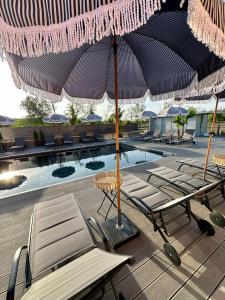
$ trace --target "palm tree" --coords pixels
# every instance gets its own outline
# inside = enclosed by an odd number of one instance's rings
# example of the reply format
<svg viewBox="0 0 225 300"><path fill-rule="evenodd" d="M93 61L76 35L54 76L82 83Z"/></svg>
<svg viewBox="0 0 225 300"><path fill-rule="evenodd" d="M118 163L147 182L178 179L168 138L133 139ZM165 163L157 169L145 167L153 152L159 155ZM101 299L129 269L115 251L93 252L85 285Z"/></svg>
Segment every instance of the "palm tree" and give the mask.
<svg viewBox="0 0 225 300"><path fill-rule="evenodd" d="M179 115L178 116L177 115L173 121L174 124L175 122L177 129L177 137L178 139L183 136L184 132L185 120L183 116ZM180 127L182 130L181 135L180 132Z"/></svg>
<svg viewBox="0 0 225 300"><path fill-rule="evenodd" d="M216 116L216 122L218 122L217 133L215 134L219 135L220 133L221 122L225 121L225 114L223 113L217 113ZM213 116L214 115L210 115L209 118L209 120L212 124Z"/></svg>
<svg viewBox="0 0 225 300"><path fill-rule="evenodd" d="M188 124L189 119L194 117L196 113L196 109L191 107L191 108L188 109L188 114L186 116L182 116L180 115L176 116L173 122L174 123L175 123L178 130L177 131L178 138L182 138L184 134L184 129L186 124ZM182 130L180 135L180 132L180 126Z"/></svg>

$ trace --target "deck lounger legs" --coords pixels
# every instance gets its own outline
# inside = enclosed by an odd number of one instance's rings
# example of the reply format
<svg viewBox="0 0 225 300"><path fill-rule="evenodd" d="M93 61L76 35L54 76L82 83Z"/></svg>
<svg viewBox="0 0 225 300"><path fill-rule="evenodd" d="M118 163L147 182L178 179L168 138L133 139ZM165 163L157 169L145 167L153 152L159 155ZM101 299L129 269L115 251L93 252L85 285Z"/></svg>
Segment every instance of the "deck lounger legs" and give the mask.
<svg viewBox="0 0 225 300"><path fill-rule="evenodd" d="M14 257L7 293L7 300L14 299L14 295L20 256L26 250L26 256L25 277L24 281L25 291L21 299L37 300L40 299L91 299L91 297L104 294L105 285L109 283L118 271L127 263L132 263L133 258L129 256L124 256L110 253L98 248L95 233L99 235L104 243L106 249L109 250L110 246L106 236L97 221L93 218L85 218L73 194L68 194L64 196L44 202L39 203L35 206L31 221L28 245L18 249ZM125 299L114 287L113 289L116 299Z"/></svg>
<svg viewBox="0 0 225 300"><path fill-rule="evenodd" d="M158 231L165 243L164 246L164 250L166 254L173 264L179 266L181 262L180 258L174 247L170 245L166 236L168 233L163 217L163 213L174 207L180 206L183 208L189 219L189 221L192 216L197 223L200 230L210 236L215 234L214 229L210 223L205 220L199 219L195 216L191 210L190 201L194 195L192 192L188 195L175 199L170 198L168 195L158 189L147 182L131 174L123 177L123 182L121 186L121 190L122 194L126 197L127 201L132 203L140 212L142 212L153 225L154 231Z"/></svg>

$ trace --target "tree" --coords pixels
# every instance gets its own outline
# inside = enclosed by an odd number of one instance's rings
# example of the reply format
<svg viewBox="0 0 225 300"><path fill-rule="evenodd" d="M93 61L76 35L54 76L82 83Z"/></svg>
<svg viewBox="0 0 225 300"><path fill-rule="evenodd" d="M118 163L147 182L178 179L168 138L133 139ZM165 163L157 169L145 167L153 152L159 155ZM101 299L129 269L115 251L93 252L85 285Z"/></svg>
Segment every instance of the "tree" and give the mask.
<svg viewBox="0 0 225 300"><path fill-rule="evenodd" d="M73 103L69 103L66 108L66 114L70 119L70 123L71 125L75 125L77 123L78 119L78 117L79 113L83 111L83 109L82 105L78 104L79 103L75 103L71 102Z"/></svg>
<svg viewBox="0 0 225 300"><path fill-rule="evenodd" d="M26 111L27 115L28 118L37 119L42 122L42 119L52 113L52 109L51 105L48 101L43 99L39 99L38 97L34 97L28 96L23 100L21 102L20 107L24 109Z"/></svg>
<svg viewBox="0 0 225 300"><path fill-rule="evenodd" d="M131 108L132 114L136 121L137 119L137 121L140 120L141 116L141 113L144 111L145 107L144 105L140 104L134 104L136 105Z"/></svg>
<svg viewBox="0 0 225 300"><path fill-rule="evenodd" d="M119 106L118 112L119 124L119 131L121 134L123 130L123 126L122 117L124 113L124 109L123 111ZM116 116L114 112L113 114L111 114L108 120L108 123L115 124L116 118Z"/></svg>
<svg viewBox="0 0 225 300"><path fill-rule="evenodd" d="M183 137L184 133L184 128L187 123L188 125L188 121L189 119L194 117L196 113L196 109L191 107L191 108L188 109L188 114L186 116L182 116L180 115L176 116L173 122L174 124L175 122L178 132L177 134L179 139L179 137ZM180 132L180 127L182 131L181 130L181 135Z"/></svg>
<svg viewBox="0 0 225 300"><path fill-rule="evenodd" d="M220 133L221 122L225 121L225 113L217 113L216 116L216 122L218 122L217 133L218 136ZM213 119L213 114L209 116L209 120L212 124Z"/></svg>
<svg viewBox="0 0 225 300"><path fill-rule="evenodd" d="M89 114L94 114L95 106L92 104L91 103L89 110Z"/></svg>
<svg viewBox="0 0 225 300"><path fill-rule="evenodd" d="M53 113L55 114L56 112L56 105L54 101L49 102L51 103Z"/></svg>

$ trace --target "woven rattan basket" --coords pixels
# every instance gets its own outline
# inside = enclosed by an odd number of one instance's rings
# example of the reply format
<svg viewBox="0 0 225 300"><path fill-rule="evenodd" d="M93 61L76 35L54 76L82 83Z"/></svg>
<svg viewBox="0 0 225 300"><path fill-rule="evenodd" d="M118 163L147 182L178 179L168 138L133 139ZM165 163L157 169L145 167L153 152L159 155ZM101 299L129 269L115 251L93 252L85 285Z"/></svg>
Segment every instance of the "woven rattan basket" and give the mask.
<svg viewBox="0 0 225 300"><path fill-rule="evenodd" d="M213 163L217 165L225 167L225 155L214 155L213 158Z"/></svg>
<svg viewBox="0 0 225 300"><path fill-rule="evenodd" d="M94 179L96 187L102 190L109 191L110 191L117 188L117 179L116 172L106 172L104 173L100 173L96 175ZM120 184L122 184L122 177L120 177Z"/></svg>

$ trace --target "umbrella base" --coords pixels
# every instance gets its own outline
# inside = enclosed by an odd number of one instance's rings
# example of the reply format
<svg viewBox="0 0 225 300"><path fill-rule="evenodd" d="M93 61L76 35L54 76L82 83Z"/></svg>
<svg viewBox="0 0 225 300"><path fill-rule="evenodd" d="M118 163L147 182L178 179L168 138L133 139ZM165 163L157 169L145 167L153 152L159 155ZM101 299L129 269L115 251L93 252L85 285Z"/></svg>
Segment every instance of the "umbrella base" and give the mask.
<svg viewBox="0 0 225 300"><path fill-rule="evenodd" d="M122 214L121 213L121 217L123 226L121 229L117 228L117 217L112 218L105 221L100 224L102 228L109 240L110 246L114 249L125 243L131 239L139 235L139 229L130 221L126 215Z"/></svg>

